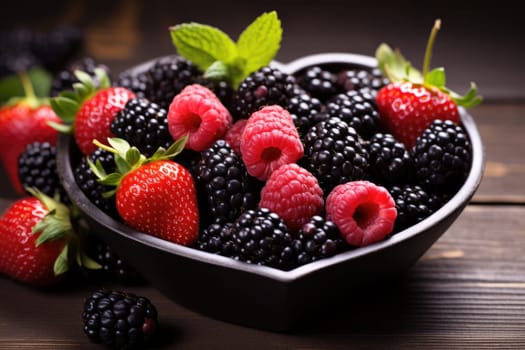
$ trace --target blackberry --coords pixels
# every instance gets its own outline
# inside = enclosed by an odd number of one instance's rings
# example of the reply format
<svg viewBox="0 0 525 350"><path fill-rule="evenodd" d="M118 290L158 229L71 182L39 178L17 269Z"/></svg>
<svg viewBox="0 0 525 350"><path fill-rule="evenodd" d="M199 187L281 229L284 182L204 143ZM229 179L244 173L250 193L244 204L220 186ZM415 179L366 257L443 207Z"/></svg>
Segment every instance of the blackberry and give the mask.
<svg viewBox="0 0 525 350"><path fill-rule="evenodd" d="M78 70L82 71L88 74L95 79L95 69L98 68L103 69L110 76L110 70L107 66L97 62L96 60L91 57L85 57L72 63L66 68L57 73L54 77L52 82L50 96L57 96L60 92L68 90L71 91L73 90L73 84L79 82L75 75L75 71Z"/></svg>
<svg viewBox="0 0 525 350"><path fill-rule="evenodd" d="M33 53L39 60L44 68L53 73L57 72L64 68L73 58L81 52L84 44L84 34L82 30L76 26L63 25L55 27L46 33L34 33L33 39L31 43L31 48Z"/></svg>
<svg viewBox="0 0 525 350"><path fill-rule="evenodd" d="M84 302L82 315L83 323L83 331L92 342L105 344L117 349L128 349L141 347L151 341L155 334L158 327L158 316L156 308L148 298L121 291L116 291L103 289L99 289L88 296Z"/></svg>
<svg viewBox="0 0 525 350"><path fill-rule="evenodd" d="M304 139L304 156L301 161L303 167L310 171L318 180L325 194L328 194L336 185L350 181L363 179L368 165L368 154L362 143L361 139L354 128L350 127L347 123L336 117L332 117L324 121L322 121L310 128Z"/></svg>
<svg viewBox="0 0 525 350"><path fill-rule="evenodd" d="M254 112L266 105L272 105L277 104L285 108L290 98L296 93L297 87L294 77L285 73L278 69L270 66L266 66L251 74L242 81L239 87L233 94L231 110L233 116L235 120L243 118L247 118Z"/></svg>
<svg viewBox="0 0 525 350"><path fill-rule="evenodd" d="M118 77L114 83L114 86L123 87L128 89L134 92L137 98L142 98L147 99L149 86L148 79L148 75L144 72L139 73L135 74L128 72L121 72Z"/></svg>
<svg viewBox="0 0 525 350"><path fill-rule="evenodd" d="M167 149L174 141L168 129L167 115L167 111L157 104L144 99L130 99L122 110L118 112L111 124L110 128L113 134L128 141L133 146L137 147L141 153L148 157L152 156L160 146Z"/></svg>
<svg viewBox="0 0 525 350"><path fill-rule="evenodd" d="M166 110L168 110L174 96L180 92L186 86L195 83L196 79L201 73L195 65L181 56L173 55L174 56L163 57L155 61L153 65L144 73L144 79L146 84L145 97L152 102L156 103Z"/></svg>
<svg viewBox="0 0 525 350"><path fill-rule="evenodd" d="M234 255L233 234L235 225L232 223L224 223L220 220L211 224L199 233L199 237L196 243L196 248L200 250L225 256L230 257Z"/></svg>
<svg viewBox="0 0 525 350"><path fill-rule="evenodd" d="M229 110L231 106L234 92L232 88L227 82L222 80L218 81L208 79L203 76L199 76L201 77L197 77L195 83L202 85L210 89L219 99L224 106Z"/></svg>
<svg viewBox="0 0 525 350"><path fill-rule="evenodd" d="M336 225L331 221L326 220L321 216L316 215L311 218L309 222L304 225L299 231L297 236L292 243L297 256L297 265L299 266L307 264L311 262L332 256L341 252L349 247L343 239Z"/></svg>
<svg viewBox="0 0 525 350"><path fill-rule="evenodd" d="M375 133L367 144L367 149L369 156L369 166L368 171L371 176L372 181L381 184L395 184L408 183L412 181L414 176L414 171L412 157L405 147L403 143L396 141L392 134L382 133Z"/></svg>
<svg viewBox="0 0 525 350"><path fill-rule="evenodd" d="M471 158L471 147L470 142L466 133L462 127L449 120L444 121L440 120L435 120L430 125L416 141L416 145L413 149L412 154L416 171L416 182L425 188L430 189L438 189L447 192L452 192L458 189L464 182L469 173Z"/></svg>
<svg viewBox="0 0 525 350"><path fill-rule="evenodd" d="M283 220L275 213L266 208L260 208L256 210L245 210L234 223L225 224L217 223L210 226L203 232L198 244L198 248L223 255L241 261L253 264L268 266L284 270L289 270L296 266L296 259L292 244L293 240Z"/></svg>
<svg viewBox="0 0 525 350"><path fill-rule="evenodd" d="M337 80L340 86L346 91L359 90L365 88L369 88L375 91L377 91L388 84L389 80L383 76L381 72L378 68L374 68L370 70L357 68L358 69L350 69L341 71L337 76Z"/></svg>
<svg viewBox="0 0 525 350"><path fill-rule="evenodd" d="M336 95L336 96L326 103L326 114L330 117L337 117L349 124L349 126L353 127L364 139L368 139L379 130L379 113L374 103L370 101L371 97L358 91L349 91L349 92Z"/></svg>
<svg viewBox="0 0 525 350"><path fill-rule="evenodd" d="M106 198L102 195L106 192L112 190L112 187L100 184L97 177L90 168L86 158L82 157L79 163L74 167L74 177L79 187L86 196L92 203L110 216L117 217L116 205L114 197ZM114 172L116 167L113 153L99 148L97 148L88 158L95 164L98 160L108 174Z"/></svg>
<svg viewBox="0 0 525 350"><path fill-rule="evenodd" d="M436 203L435 198L431 196L420 186L412 184L397 186L397 185L387 188L394 200L397 212L397 216L394 226L393 233L396 233L406 228L416 224L429 216L441 206L441 203Z"/></svg>
<svg viewBox="0 0 525 350"><path fill-rule="evenodd" d="M27 145L25 151L18 157L18 174L20 182L24 188L35 188L48 196L53 197L58 194L59 198L62 203L71 203L63 187L60 182L56 162L56 147L48 142L34 142Z"/></svg>
<svg viewBox="0 0 525 350"><path fill-rule="evenodd" d="M318 66L314 66L309 68L304 72L298 75L297 80L298 84L311 95L322 101L325 101L337 94L341 92L340 86L337 82L337 76L331 72Z"/></svg>
<svg viewBox="0 0 525 350"><path fill-rule="evenodd" d="M323 106L318 98L312 97L306 93L301 93L291 97L285 107L290 114L301 136L305 134L308 130L311 127L321 120L323 116L321 112Z"/></svg>
<svg viewBox="0 0 525 350"><path fill-rule="evenodd" d="M211 147L202 153L202 158L199 167L198 181L205 189L207 195L208 211L212 218L217 219L223 219L227 221L233 221L240 215L243 210L256 208L258 201L258 191L251 191L250 180L243 162L239 155L235 153L226 141L222 140L217 140Z"/></svg>

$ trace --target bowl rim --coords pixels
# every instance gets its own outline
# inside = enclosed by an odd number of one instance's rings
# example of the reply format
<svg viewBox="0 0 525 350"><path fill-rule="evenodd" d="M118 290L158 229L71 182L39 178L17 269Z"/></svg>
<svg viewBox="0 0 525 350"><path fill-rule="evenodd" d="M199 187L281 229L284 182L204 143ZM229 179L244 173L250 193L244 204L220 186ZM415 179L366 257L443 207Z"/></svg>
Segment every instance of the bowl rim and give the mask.
<svg viewBox="0 0 525 350"><path fill-rule="evenodd" d="M381 241L364 247L360 247L286 271L266 266L255 265L174 243L133 229L121 222L111 217L90 202L74 181L73 170L69 161L71 136L62 134L59 139L59 147L63 151L63 157L57 157L57 162L63 185L66 191L72 198L73 203L82 211L107 229L136 242L169 253L204 263L216 265L219 267L233 269L282 282L291 282L323 269L368 255L396 245L408 240L413 237L423 234L434 225L444 220L469 202L479 186L483 175L484 163L484 150L480 134L472 117L463 107L459 107L460 116L464 127L468 134L472 149L472 160L469 174L464 183L454 196L443 206L424 220ZM349 64L371 68L376 67L377 61L373 57L352 53L329 52L304 56L285 64L276 61L272 63L289 73L296 72L314 64L319 65L333 63ZM133 67L129 72L140 72L150 66L157 59L154 59Z"/></svg>

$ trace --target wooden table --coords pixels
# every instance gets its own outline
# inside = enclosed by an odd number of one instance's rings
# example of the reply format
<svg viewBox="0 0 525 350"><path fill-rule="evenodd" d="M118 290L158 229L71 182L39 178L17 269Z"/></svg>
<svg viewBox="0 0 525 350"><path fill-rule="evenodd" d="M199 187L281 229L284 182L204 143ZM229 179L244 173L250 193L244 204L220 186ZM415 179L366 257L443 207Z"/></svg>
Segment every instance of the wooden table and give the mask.
<svg viewBox="0 0 525 350"><path fill-rule="evenodd" d="M470 110L480 130L486 151L486 168L481 186L461 216L425 255L395 283L362 295L359 300L349 301L348 308L334 312L304 329L288 334L272 333L229 324L202 316L175 304L149 285L133 286L108 285L147 296L158 306L162 334L154 348L171 349L422 349L432 348L453 349L524 349L525 345L525 189L523 182L525 175L525 96L516 83L522 81L524 72L511 64L524 58L520 50L508 55L509 65L504 65L498 74L486 68L491 67L481 53L487 53L486 47L473 43L471 57L467 48L455 57L453 50L461 38L452 38L449 31L442 40L450 44L442 44L451 56L441 55L441 61L454 58L452 66L462 85L472 78L485 88L485 104ZM96 285L69 286L47 291L29 288L0 277L0 349L96 349L102 347L89 343L82 331L81 313L83 300ZM151 11L138 15L134 6L145 5L139 1L130 1L133 5L120 12L120 21L107 21L88 14L99 9L101 1L95 9L86 8L88 2L83 2L85 17L94 18L92 22L80 21L90 29L89 53L97 55L117 69L159 54L165 54L168 46L151 40L158 25L196 15L199 22L218 24L208 12L191 11L188 5L177 8L175 19L164 12L158 2L152 1L156 22L153 26ZM293 17L299 3L293 1L294 7L282 5L283 17L292 24L285 37L289 44L278 57L284 61L305 53L337 50L343 36L353 39L353 49L339 46L341 51L373 53L371 41L383 32L372 22L348 20L351 29L365 22L373 34L367 37L344 32L334 39L331 27L321 27L315 17L314 5L306 6L305 17ZM127 43L110 52L102 48L109 42L100 39L102 25L92 26L97 20L108 26L115 23L135 30L134 34L115 32ZM417 36L405 25L394 31L386 31L391 38L417 38L423 43L426 35ZM0 210L4 210L14 200L3 175ZM450 15L453 26L460 22L453 14L467 15L469 25L475 23L471 10L461 12L462 7ZM256 5L251 6L244 4L241 9L250 14L242 18L249 18L260 12ZM488 38L494 41L504 30L495 23ZM224 24L227 30L239 30L241 19ZM81 13L70 8L63 17L77 19ZM505 42L522 36L509 30L509 35L501 38ZM308 46L309 39L322 44L316 51ZM480 58L478 65L468 65L473 56ZM137 18L142 20L137 27L129 26ZM463 78L461 68L465 67L470 77ZM313 22L315 28L298 26ZM485 86L476 77L483 76ZM324 40L327 31L332 39ZM465 29L464 36L474 33ZM409 53L415 52L414 47L408 47ZM367 10L373 11L373 6L365 6ZM334 7L338 1L328 1ZM242 26L250 21L242 19ZM497 15L504 10L496 8Z"/></svg>

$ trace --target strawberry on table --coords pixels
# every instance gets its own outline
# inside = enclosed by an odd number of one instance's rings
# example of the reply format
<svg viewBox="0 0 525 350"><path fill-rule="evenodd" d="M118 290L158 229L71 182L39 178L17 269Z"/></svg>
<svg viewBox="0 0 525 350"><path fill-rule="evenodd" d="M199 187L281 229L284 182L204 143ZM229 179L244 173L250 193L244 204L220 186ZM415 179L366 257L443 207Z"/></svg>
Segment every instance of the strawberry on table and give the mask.
<svg viewBox="0 0 525 350"><path fill-rule="evenodd" d="M148 158L141 154L136 147L131 147L125 140L117 138L108 139L109 147L95 140L96 145L115 154L117 169L115 173L107 174L99 164L90 163L92 170L101 179L100 183L116 187L109 194L114 193L116 197L117 212L126 224L135 229L181 245L191 245L198 239L199 217L195 184L192 176L186 168L170 159L174 157L184 149L188 138L186 134L166 150L160 148L152 157Z"/></svg>
<svg viewBox="0 0 525 350"><path fill-rule="evenodd" d="M74 91L64 91L57 96L51 99L51 106L58 116L63 120L66 125L58 126L57 129L64 132L73 132L75 141L81 152L85 155L89 155L97 148L93 143L93 139L104 140L115 135L111 131L111 124L118 112L123 110L128 100L137 97L132 91L121 87L112 87L105 71L100 68L96 68L95 71L96 78L94 80L89 74L76 70L75 75L81 83L74 84Z"/></svg>
<svg viewBox="0 0 525 350"><path fill-rule="evenodd" d="M409 149L413 147L417 138L433 120L439 119L452 121L458 124L460 120L458 106L473 107L481 102L481 97L477 95L476 85L473 83L465 96L461 96L445 87L445 75L444 68L437 68L430 71L430 59L435 38L441 24L441 20L436 20L427 45L422 72L417 71L404 58L399 51L393 51L387 44L381 44L376 52L379 67L391 83L379 90L376 101L380 114L380 121L389 132Z"/></svg>
<svg viewBox="0 0 525 350"><path fill-rule="evenodd" d="M56 144L58 133L48 123L50 122L61 123L59 118L44 99L38 99L35 95L31 83L23 72L21 76L26 96L21 98L14 98L6 105L0 108L0 160L8 175L12 185L19 194L23 194L24 190L18 177L18 156L24 152L26 146L36 141L41 142L48 142L53 145Z"/></svg>
<svg viewBox="0 0 525 350"><path fill-rule="evenodd" d="M89 268L95 268L99 266L81 251L78 240L72 226L70 212L68 207L37 191L29 190L34 196L18 199L8 208L0 218L0 273L24 284L35 286L47 286L55 284L60 280L60 276L68 270L70 264L68 258L74 256L76 262Z"/></svg>

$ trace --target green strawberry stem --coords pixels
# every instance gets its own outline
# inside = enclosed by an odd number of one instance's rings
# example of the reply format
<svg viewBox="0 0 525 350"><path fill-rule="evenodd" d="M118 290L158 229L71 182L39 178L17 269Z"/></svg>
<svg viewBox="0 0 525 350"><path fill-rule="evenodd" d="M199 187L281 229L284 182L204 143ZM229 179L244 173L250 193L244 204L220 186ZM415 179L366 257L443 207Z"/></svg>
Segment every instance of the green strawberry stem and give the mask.
<svg viewBox="0 0 525 350"><path fill-rule="evenodd" d="M378 67L381 71L392 83L401 82L409 82L416 85L421 85L430 90L436 89L450 96L458 106L462 106L466 108L474 107L482 102L482 97L477 94L477 88L475 83L471 82L470 88L465 95L461 95L451 90L445 86L446 82L445 69L442 67L430 69L430 62L435 41L437 34L441 27L441 19L436 19L428 40L425 52L422 72L412 67L409 61L404 58L398 49L392 50L386 43L381 43L376 50L376 58L378 63Z"/></svg>
<svg viewBox="0 0 525 350"><path fill-rule="evenodd" d="M430 34L429 39L427 43L423 64L423 69L422 71L423 77L426 77L429 71L431 58L434 44L437 34L440 29L441 25L441 21L440 19L436 19L433 27Z"/></svg>
<svg viewBox="0 0 525 350"><path fill-rule="evenodd" d="M8 106L12 106L16 104L21 103L25 104L31 108L35 109L43 105L48 104L48 100L44 98L39 98L37 97L30 78L26 71L21 71L17 74L22 86L24 93L24 97L14 97L10 99L7 103Z"/></svg>

